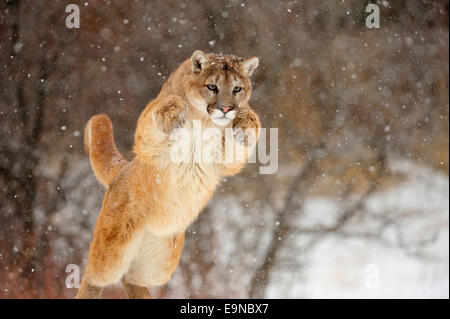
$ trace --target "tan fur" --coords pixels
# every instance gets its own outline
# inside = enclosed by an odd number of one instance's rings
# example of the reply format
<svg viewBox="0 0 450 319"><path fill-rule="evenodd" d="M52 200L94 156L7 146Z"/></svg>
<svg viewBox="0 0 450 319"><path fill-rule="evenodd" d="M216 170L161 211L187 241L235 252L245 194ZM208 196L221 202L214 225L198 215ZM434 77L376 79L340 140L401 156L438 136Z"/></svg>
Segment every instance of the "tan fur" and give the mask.
<svg viewBox="0 0 450 319"><path fill-rule="evenodd" d="M128 297L131 299L151 299L151 296L147 288L135 285L128 282L124 279L122 279L122 284L126 292Z"/></svg>
<svg viewBox="0 0 450 319"><path fill-rule="evenodd" d="M135 158L129 163L122 157L115 147L111 122L106 115L97 115L90 119L85 128L85 149L89 155L95 175L107 189L95 228L87 266L77 298L93 298L101 296L101 288L121 280L129 296L133 298L149 298L144 287L167 284L179 261L184 241L184 232L212 197L215 188L222 176L237 174L245 163L174 163L169 157L171 142L169 135L174 128L181 127L191 130L193 120L200 120L203 127L215 127L223 130L227 127L253 129L258 133L260 125L259 120L248 104L251 93L250 75L258 62L256 58L244 59L232 56L214 55L196 51L191 58L185 61L168 79L157 98L148 104L139 119L135 135ZM225 104L233 107L234 113L227 114L234 119L228 125L222 126L212 121L212 113L217 114L220 106ZM254 146L244 138L241 142L246 158ZM217 94L206 88L207 81L214 81L220 90ZM233 91L237 84L243 87L239 94ZM192 154L195 147L189 144Z"/></svg>

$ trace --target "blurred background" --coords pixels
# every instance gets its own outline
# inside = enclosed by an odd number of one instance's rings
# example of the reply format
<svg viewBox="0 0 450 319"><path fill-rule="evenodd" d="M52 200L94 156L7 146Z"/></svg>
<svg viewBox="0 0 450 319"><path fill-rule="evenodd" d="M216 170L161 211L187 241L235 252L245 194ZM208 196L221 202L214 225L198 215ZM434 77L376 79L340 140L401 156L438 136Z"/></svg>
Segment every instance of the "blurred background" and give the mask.
<svg viewBox="0 0 450 319"><path fill-rule="evenodd" d="M407 0L387 1L338 0L290 1L144 1L88 0L52 1L0 0L0 298L72 298L78 289L66 288L67 265L76 264L84 272L91 235L105 191L95 178L82 146L84 124L93 114L106 113L113 119L117 146L128 159L132 158L133 137L138 116L148 102L155 97L170 73L196 50L259 57L261 63L253 78L254 90L251 103L265 128L279 128L278 172L270 175L259 175L259 164L249 164L241 175L224 179L202 214L189 229L180 264L168 285L151 289L157 298L238 298L255 297L278 298L449 298L449 1ZM367 3L379 4L381 20L379 29L368 29L365 25ZM67 29L65 7L71 3L79 5L81 21L80 29ZM104 297L125 298L125 294L118 285L105 290Z"/></svg>

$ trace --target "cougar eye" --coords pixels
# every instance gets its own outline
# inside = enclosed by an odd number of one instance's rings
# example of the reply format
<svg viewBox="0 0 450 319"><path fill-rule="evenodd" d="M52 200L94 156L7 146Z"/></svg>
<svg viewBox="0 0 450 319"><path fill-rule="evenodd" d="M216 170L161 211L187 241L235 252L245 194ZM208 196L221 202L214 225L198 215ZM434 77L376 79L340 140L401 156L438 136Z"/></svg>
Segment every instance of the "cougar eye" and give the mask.
<svg viewBox="0 0 450 319"><path fill-rule="evenodd" d="M239 87L237 86L233 88L233 93L235 94L241 91L242 89L242 87Z"/></svg>
<svg viewBox="0 0 450 319"><path fill-rule="evenodd" d="M217 86L213 84L208 84L210 85L206 85L209 90L213 91L217 91Z"/></svg>

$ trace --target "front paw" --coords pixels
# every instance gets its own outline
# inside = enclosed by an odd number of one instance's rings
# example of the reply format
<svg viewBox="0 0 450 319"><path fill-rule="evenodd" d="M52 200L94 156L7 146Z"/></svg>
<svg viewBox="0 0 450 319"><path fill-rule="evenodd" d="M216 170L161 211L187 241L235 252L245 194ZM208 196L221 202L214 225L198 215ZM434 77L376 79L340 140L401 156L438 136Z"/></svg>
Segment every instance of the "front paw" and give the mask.
<svg viewBox="0 0 450 319"><path fill-rule="evenodd" d="M172 129L180 128L184 127L185 123L186 114L186 110L183 101L179 98L175 99L171 99L163 104L158 112L157 116L159 117L160 128L164 133L169 134L174 130Z"/></svg>
<svg viewBox="0 0 450 319"><path fill-rule="evenodd" d="M244 116L236 118L233 123L233 133L237 142L243 145L250 146L254 145L258 137L259 130L260 126L258 117L253 113L249 113Z"/></svg>

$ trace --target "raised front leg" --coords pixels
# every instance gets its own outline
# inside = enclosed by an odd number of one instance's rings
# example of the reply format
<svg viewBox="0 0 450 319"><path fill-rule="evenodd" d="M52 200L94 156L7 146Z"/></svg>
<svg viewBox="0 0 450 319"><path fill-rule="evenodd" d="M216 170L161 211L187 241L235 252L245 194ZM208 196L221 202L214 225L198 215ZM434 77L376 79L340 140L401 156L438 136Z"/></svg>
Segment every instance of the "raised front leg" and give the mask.
<svg viewBox="0 0 450 319"><path fill-rule="evenodd" d="M183 127L185 123L186 111L185 103L182 99L175 95L171 95L166 98L159 100L154 112L154 116L156 123L157 127L167 134L171 133L173 129Z"/></svg>
<svg viewBox="0 0 450 319"><path fill-rule="evenodd" d="M233 128L237 142L244 146L248 148L253 148L256 144L259 132L260 126L260 122L258 117L254 111L248 108L241 111L239 115L233 122Z"/></svg>
<svg viewBox="0 0 450 319"><path fill-rule="evenodd" d="M166 97L158 98L151 102L140 116L135 136L135 144L134 151L140 158L148 158L152 160L163 157L167 150L167 141L173 129L183 127L185 123L186 111L186 107L184 101L179 97L175 95L171 95Z"/></svg>
<svg viewBox="0 0 450 319"><path fill-rule="evenodd" d="M246 108L240 111L239 116L234 119L233 124L233 139L232 144L236 144L231 155L232 160L230 162L230 154L225 154L232 149L226 146L223 147L224 153L223 175L233 175L238 173L246 163L257 142L260 126L260 122L258 117L254 111L249 108ZM241 157L237 157L238 149L242 153ZM226 140L225 143L229 143Z"/></svg>

